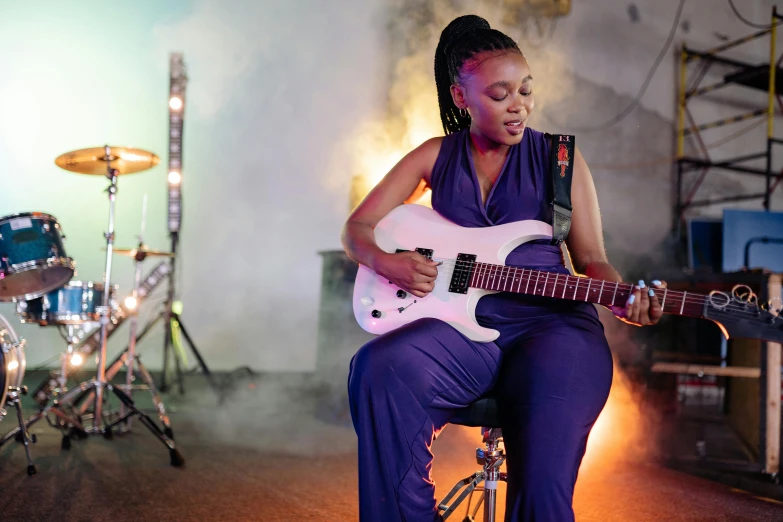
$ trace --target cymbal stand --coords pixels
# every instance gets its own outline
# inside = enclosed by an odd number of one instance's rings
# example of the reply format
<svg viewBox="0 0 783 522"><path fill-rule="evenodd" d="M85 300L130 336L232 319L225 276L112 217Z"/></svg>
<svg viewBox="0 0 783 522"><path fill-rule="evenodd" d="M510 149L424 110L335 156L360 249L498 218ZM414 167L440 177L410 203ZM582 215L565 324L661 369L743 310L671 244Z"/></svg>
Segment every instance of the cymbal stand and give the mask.
<svg viewBox="0 0 783 522"><path fill-rule="evenodd" d="M98 355L97 376L92 382L95 389L95 396L93 424L92 432L102 432L101 428L103 408L103 392L107 384L105 378L105 368L108 334L108 328L110 309L110 289L115 223L115 208L117 189L117 179L119 172L111 167L110 154L112 153L108 144L105 148L105 155L107 159L107 176L111 183L107 191L109 195L109 216L108 231L104 234L107 242L106 253L106 262L104 276L104 289L101 306L96 308L99 313L100 331L100 347Z"/></svg>
<svg viewBox="0 0 783 522"><path fill-rule="evenodd" d="M69 404L71 400L90 390L94 391L95 396L92 428L87 432L95 434L100 433L110 439L113 433L112 429L132 416L137 416L156 438L168 448L172 466L184 466L184 459L177 450L174 441L159 428L150 417L136 408L131 398L120 389L107 382L105 373L108 330L110 319L110 288L114 233L118 170L111 167L111 147L106 145L104 158L107 163L107 175L112 185L107 189L109 196L109 219L108 230L105 234L107 244L106 251L106 267L104 275L104 290L102 304L98 309L100 320L100 348L98 354L98 365L96 377L90 381L83 383L63 395L59 402ZM104 388L114 394L126 408L126 413L113 422L107 424L103 427L103 410ZM51 410L52 406L48 406L40 412Z"/></svg>
<svg viewBox="0 0 783 522"><path fill-rule="evenodd" d="M159 418L164 427L164 432L169 438L174 438L173 432L169 418L159 392L150 373L142 363L139 354L135 353L135 360L136 370L140 375L150 393ZM127 366L129 358L129 348L127 348L121 353L107 366L106 373L107 380L111 381L116 374L120 372L123 366ZM76 397L73 403L77 404L81 402L81 406L75 410L78 414L82 415L86 412L93 400L93 392L87 392L80 396ZM141 331L136 337L136 345L140 342L152 328L163 317L160 315L153 320L147 323Z"/></svg>
<svg viewBox="0 0 783 522"><path fill-rule="evenodd" d="M132 294L134 306L129 309L129 324L130 336L128 346L123 354L112 363L107 371L107 378L111 379L119 370L117 361L123 361L127 369L125 391L128 397L132 397L134 374L134 365L138 367L141 376L152 396L153 403L164 426L164 432L168 437L173 439L173 431L162 400L151 376L136 353L136 345L139 338L137 334L139 301L139 291L141 280L142 265L147 256L144 246L143 239L145 226L146 206L146 195L145 197L142 213L141 231L138 237L139 242L137 251L134 257L135 265L134 288ZM121 416L125 416L126 410L124 403L121 408ZM126 429L130 429L130 418L125 423Z"/></svg>
<svg viewBox="0 0 783 522"><path fill-rule="evenodd" d="M135 349L137 338L138 312L139 305L138 296L138 292L140 285L142 264L146 257L143 240L146 215L146 208L147 200L145 195L142 208L142 215L140 232L138 236L138 249L134 257L135 263L134 285L132 293L133 306L130 307L129 340L125 362L127 370L126 379L126 383L124 390L128 397L132 399L133 374L133 370L136 359ZM125 416L126 412L123 404L120 410L121 416ZM130 418L125 422L125 429L130 429Z"/></svg>

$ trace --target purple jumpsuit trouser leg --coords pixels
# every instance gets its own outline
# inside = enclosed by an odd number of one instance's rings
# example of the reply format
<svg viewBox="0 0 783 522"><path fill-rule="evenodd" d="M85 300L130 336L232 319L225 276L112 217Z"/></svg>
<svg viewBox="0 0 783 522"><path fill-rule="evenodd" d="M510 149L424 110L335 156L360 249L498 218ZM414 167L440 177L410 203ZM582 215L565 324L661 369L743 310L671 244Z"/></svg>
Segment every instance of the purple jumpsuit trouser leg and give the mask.
<svg viewBox="0 0 783 522"><path fill-rule="evenodd" d="M430 474L432 462L431 446L434 434L446 425L454 412L491 392L499 397L501 421L508 458L507 522L567 522L574 519L571 505L576 474L583 455L588 433L608 397L612 371L611 355L602 331L589 322L549 315L545 320L532 321L529 329L518 329L512 345L473 342L445 323L435 319L421 319L366 343L352 359L348 384L352 418L358 438L360 522L439 522Z"/></svg>

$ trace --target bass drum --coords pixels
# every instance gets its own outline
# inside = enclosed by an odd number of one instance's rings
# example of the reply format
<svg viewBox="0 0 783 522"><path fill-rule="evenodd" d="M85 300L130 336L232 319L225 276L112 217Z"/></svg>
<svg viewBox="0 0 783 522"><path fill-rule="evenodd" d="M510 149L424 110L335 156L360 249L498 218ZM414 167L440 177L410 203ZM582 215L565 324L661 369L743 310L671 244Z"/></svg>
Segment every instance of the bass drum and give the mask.
<svg viewBox="0 0 783 522"><path fill-rule="evenodd" d="M4 406L5 407L8 394L8 387L21 387L24 375L26 364L24 352L25 340L20 340L10 323L0 314L0 420L1 422L5 414Z"/></svg>

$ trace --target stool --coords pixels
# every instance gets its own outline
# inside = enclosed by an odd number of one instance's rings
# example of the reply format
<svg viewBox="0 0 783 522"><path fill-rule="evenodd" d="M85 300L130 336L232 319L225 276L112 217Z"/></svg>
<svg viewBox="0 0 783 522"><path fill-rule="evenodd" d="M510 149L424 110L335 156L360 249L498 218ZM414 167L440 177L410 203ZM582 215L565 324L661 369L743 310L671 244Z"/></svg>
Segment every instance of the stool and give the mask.
<svg viewBox="0 0 783 522"><path fill-rule="evenodd" d="M484 506L484 522L495 522L498 481L507 481L507 474L499 471L506 457L504 450L499 447L502 437L498 416L498 408L497 399L490 397L483 397L465 408L458 411L449 423L474 427L481 427L485 449L477 448L476 453L477 464L484 466L481 470L459 481L438 506L438 510L444 520L450 516L466 497L468 498L467 515L462 522L474 522L477 513L483 502ZM470 506L474 492L483 492L471 514ZM449 502L462 490L456 499L449 506ZM479 485L484 482L483 486Z"/></svg>

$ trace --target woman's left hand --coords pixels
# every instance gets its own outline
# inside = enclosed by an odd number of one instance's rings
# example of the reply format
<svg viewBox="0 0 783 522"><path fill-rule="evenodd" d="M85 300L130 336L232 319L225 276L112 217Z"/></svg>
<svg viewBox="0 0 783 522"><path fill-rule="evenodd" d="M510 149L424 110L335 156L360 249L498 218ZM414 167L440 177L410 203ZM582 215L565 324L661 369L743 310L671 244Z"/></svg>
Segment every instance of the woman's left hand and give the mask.
<svg viewBox="0 0 783 522"><path fill-rule="evenodd" d="M637 326L655 325L659 321L663 314L661 306L657 297L653 292L652 288L648 288L643 280L640 280L633 291L624 307L614 306L610 308L616 317L625 322ZM655 288L662 289L666 288L666 283L656 280L651 282Z"/></svg>

